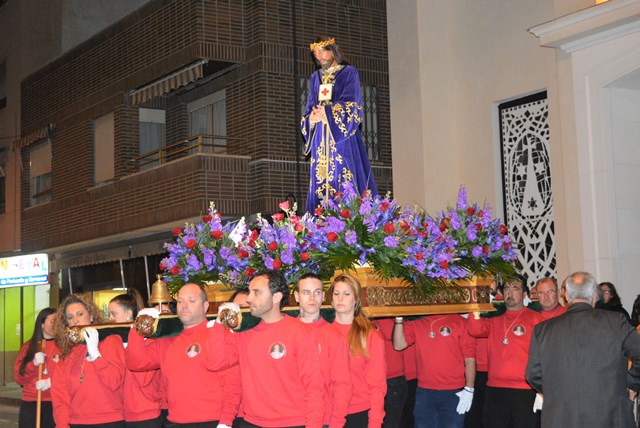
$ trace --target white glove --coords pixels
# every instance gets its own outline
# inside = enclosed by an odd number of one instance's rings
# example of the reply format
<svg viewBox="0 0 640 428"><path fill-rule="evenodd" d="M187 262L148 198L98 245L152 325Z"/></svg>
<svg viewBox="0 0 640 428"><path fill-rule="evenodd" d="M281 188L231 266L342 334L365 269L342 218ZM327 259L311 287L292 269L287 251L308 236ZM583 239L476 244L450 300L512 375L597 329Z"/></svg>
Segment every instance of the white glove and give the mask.
<svg viewBox="0 0 640 428"><path fill-rule="evenodd" d="M92 327L88 327L83 330L83 335L87 347L88 359L89 361L93 361L101 356L98 345L99 345L99 336L98 331Z"/></svg>
<svg viewBox="0 0 640 428"><path fill-rule="evenodd" d="M160 316L160 312L158 309L154 308L144 308L139 311L137 316L145 315L150 316L155 319L158 319Z"/></svg>
<svg viewBox="0 0 640 428"><path fill-rule="evenodd" d="M52 379L48 378L46 379L37 380L35 384L36 390L42 391L45 391L51 388L51 380Z"/></svg>
<svg viewBox="0 0 640 428"><path fill-rule="evenodd" d="M217 425L217 428L233 428L230 426L225 424L221 424L221 423Z"/></svg>
<svg viewBox="0 0 640 428"><path fill-rule="evenodd" d="M218 310L218 315L215 321L221 324L220 317L221 312L226 309L230 310L237 314L240 312L240 307L236 303L230 302L226 302L221 305L220 306Z"/></svg>
<svg viewBox="0 0 640 428"><path fill-rule="evenodd" d="M538 393L537 392L534 402L533 407L533 411L534 413L537 411L541 411L543 407L543 398L542 394Z"/></svg>
<svg viewBox="0 0 640 428"><path fill-rule="evenodd" d="M460 398L456 409L457 413L462 415L469 411L471 407L474 393L474 389L467 387L455 394Z"/></svg>
<svg viewBox="0 0 640 428"><path fill-rule="evenodd" d="M33 363L36 367L37 366L41 364L44 364L45 358L45 354L42 352L38 352L34 355Z"/></svg>

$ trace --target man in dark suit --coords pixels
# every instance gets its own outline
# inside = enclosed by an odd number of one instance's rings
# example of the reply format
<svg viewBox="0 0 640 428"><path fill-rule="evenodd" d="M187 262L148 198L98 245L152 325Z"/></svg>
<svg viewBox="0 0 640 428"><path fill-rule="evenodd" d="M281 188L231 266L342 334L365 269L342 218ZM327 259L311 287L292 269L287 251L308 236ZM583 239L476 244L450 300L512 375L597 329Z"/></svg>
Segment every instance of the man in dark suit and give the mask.
<svg viewBox="0 0 640 428"><path fill-rule="evenodd" d="M527 381L545 398L542 410L542 428L557 427L568 428L575 427L635 427L630 397L636 394L627 388L637 391L640 387L640 336L620 313L592 309L597 299L597 283L591 274L577 271L565 279L567 301L571 304L566 313L536 326L531 340L530 353L526 373ZM632 359L632 367L628 370L628 358Z"/></svg>

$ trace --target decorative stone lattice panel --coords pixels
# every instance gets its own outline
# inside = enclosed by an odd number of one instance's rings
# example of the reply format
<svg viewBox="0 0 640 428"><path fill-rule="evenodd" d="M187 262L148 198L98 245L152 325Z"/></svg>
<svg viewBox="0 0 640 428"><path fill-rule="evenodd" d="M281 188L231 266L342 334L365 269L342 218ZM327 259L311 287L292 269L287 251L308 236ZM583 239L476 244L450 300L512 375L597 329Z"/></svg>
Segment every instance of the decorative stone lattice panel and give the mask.
<svg viewBox="0 0 640 428"><path fill-rule="evenodd" d="M505 218L510 233L519 251L519 262L523 273L527 275L530 288L538 278L549 276L556 277L556 249L553 216L553 198L551 184L551 169L547 95L547 91L499 105Z"/></svg>

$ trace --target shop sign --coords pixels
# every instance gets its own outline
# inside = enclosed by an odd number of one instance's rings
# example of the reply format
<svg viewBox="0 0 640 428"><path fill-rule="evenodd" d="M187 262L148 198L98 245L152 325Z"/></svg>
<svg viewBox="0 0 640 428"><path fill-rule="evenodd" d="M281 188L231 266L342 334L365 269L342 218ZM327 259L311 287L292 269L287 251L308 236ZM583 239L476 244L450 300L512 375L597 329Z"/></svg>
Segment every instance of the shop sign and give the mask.
<svg viewBox="0 0 640 428"><path fill-rule="evenodd" d="M7 287L46 284L48 283L48 254L33 254L4 258L0 258L0 287Z"/></svg>

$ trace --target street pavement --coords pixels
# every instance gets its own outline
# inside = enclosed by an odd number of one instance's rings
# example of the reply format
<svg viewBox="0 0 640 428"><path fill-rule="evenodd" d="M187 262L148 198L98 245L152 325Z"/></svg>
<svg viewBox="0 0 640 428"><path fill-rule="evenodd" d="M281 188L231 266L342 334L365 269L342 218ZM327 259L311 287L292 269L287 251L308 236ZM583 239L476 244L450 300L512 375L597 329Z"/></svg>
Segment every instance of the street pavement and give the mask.
<svg viewBox="0 0 640 428"><path fill-rule="evenodd" d="M0 402L0 427L5 428L18 428L18 422L19 406L14 404L8 404Z"/></svg>

